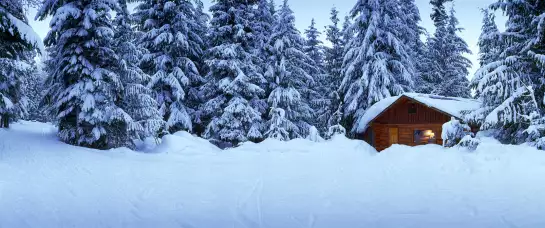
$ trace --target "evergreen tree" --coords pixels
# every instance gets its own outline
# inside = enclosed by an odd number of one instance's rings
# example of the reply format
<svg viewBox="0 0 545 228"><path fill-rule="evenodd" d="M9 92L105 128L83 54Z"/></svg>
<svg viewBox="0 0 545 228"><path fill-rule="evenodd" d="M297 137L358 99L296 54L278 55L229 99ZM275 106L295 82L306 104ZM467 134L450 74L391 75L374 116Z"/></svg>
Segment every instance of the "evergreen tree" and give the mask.
<svg viewBox="0 0 545 228"><path fill-rule="evenodd" d="M302 96L303 90L308 89L307 86L313 84L313 77L307 69L315 69L310 63L314 62L304 51L305 41L295 26L295 18L292 11L289 7L287 0L285 0L278 14L278 21L275 26L269 44L273 48L270 50L271 54L271 66L266 76L269 80L273 90L267 99L271 108L271 118L268 123L269 129L266 133L266 137L271 138L277 138L283 140L305 137L308 133L313 112L309 105ZM279 138L278 135L286 136L285 131L288 136Z"/></svg>
<svg viewBox="0 0 545 228"><path fill-rule="evenodd" d="M495 15L487 9L483 9L483 23L478 43L479 47L479 62L480 66L484 66L490 63L499 59L501 42L501 38L499 30L495 22Z"/></svg>
<svg viewBox="0 0 545 228"><path fill-rule="evenodd" d="M312 109L318 112L324 112L328 105L328 94L329 86L326 81L330 77L325 73L324 58L324 51L323 42L319 39L321 34L315 26L315 20L312 18L311 25L305 31L306 38L303 50L306 55L310 57L311 62L307 63L312 67L305 70L314 78L305 86L298 91L303 95L305 102L309 104ZM309 123L314 126L318 126L322 129L326 127L326 122L322 121L318 118L312 118Z"/></svg>
<svg viewBox="0 0 545 228"><path fill-rule="evenodd" d="M421 21L420 13L418 8L416 5L415 0L401 0L400 5L403 12L405 12L403 20L406 26L406 30L402 32L406 43L409 47L410 58L415 69L415 72L413 81L415 82L415 86L414 90L419 91L424 83L422 77L422 72L426 70L423 64L423 60L425 57L425 46L421 39L421 37L425 31L419 24Z"/></svg>
<svg viewBox="0 0 545 228"><path fill-rule="evenodd" d="M344 78L341 85L344 98L343 112L346 118L346 124L353 126L353 121L361 117L367 108L382 99L400 94L412 88L414 71L408 51L409 47L404 41L402 31L407 29L401 19L403 13L398 6L398 0L383 0L377 1L359 0L350 13L356 22L352 25L352 30L357 32L355 37L348 43L347 52L344 59L343 70Z"/></svg>
<svg viewBox="0 0 545 228"><path fill-rule="evenodd" d="M270 2L266 0L258 0L258 6L254 16L255 41L252 53L255 59L254 64L258 67L259 73L263 75L268 69L270 65L270 55L267 51L271 48L269 45L268 40L270 39L275 21L276 20L272 11L271 7L274 7L274 2ZM265 98L258 101L260 102L254 101L253 107L254 105L264 118L268 115L267 111L268 107L266 100L266 96ZM268 86L268 82L264 81L259 86L265 90L265 94L269 94L271 90Z"/></svg>
<svg viewBox="0 0 545 228"><path fill-rule="evenodd" d="M192 131L192 117L198 101L191 102L187 97L198 97L196 88L203 81L196 63L202 57L205 44L201 36L197 18L203 15L197 14L191 0L146 0L136 7L135 17L138 22L140 30L144 33L140 40L140 44L149 51L143 56L141 67L144 72L152 76L148 87L151 88L159 105L159 110L170 133L183 130Z"/></svg>
<svg viewBox="0 0 545 228"><path fill-rule="evenodd" d="M22 117L26 114L26 100L21 86L24 81L29 81L24 77L29 77L33 75L32 66L28 64L33 62L31 53L40 47L41 42L38 37L29 26L23 8L23 4L17 0L4 0L0 2L0 128L8 128L10 123Z"/></svg>
<svg viewBox="0 0 545 228"><path fill-rule="evenodd" d="M454 14L454 9L451 10L450 15L446 12L445 3L453 0L432 0L431 3L433 7L431 17L434 22L436 29L434 36L428 39L425 57L421 62L425 64L421 69L422 81L422 85L419 89L420 92L428 93L446 96L461 97L470 97L469 82L467 78L469 73L467 69L471 66L471 62L462 55L467 54L472 54L465 42L457 33L462 30L458 25L458 21Z"/></svg>
<svg viewBox="0 0 545 228"><path fill-rule="evenodd" d="M194 28L196 33L202 38L203 44L202 50L203 50L202 56L198 58L194 58L194 63L195 63L200 74L204 76L208 73L208 67L205 61L204 53L210 48L210 43L208 35L208 24L210 20L210 17L205 11L203 2L200 0L194 0L196 12L195 12L197 27L198 28ZM206 102L205 98L200 89L200 87L205 81L203 77L203 80L196 83L191 86L191 91L187 100L186 103L190 103L190 107L194 107L194 112L192 116L193 120L193 132L200 136L203 134L206 128L206 123L203 122L202 117L202 111L199 107Z"/></svg>
<svg viewBox="0 0 545 228"><path fill-rule="evenodd" d="M306 39L306 43L304 49L305 53L311 58L313 63L319 69L323 68L324 54L322 48L323 43L322 42L319 38L321 34L322 33L318 31L315 26L315 21L316 20L312 19L311 24L307 30L305 30Z"/></svg>
<svg viewBox="0 0 545 228"><path fill-rule="evenodd" d="M472 64L470 60L465 57L464 54L471 54L467 44L457 33L463 30L458 27L458 21L454 14L454 10L452 7L450 14L443 43L442 50L439 50L440 55L444 64L441 69L442 80L439 85L437 85L431 93L445 96L458 97L463 97L467 98L471 97L468 78L470 68Z"/></svg>
<svg viewBox="0 0 545 228"><path fill-rule="evenodd" d="M49 109L57 118L59 126L59 135L62 140L70 144L102 149L131 145L131 136L137 126L130 116L118 106L123 89L120 77L115 71L119 66L121 61L112 49L113 27L111 19L112 10L118 7L117 2L113 0L46 0L36 16L42 20L51 15L51 30L45 40L45 44L51 48L53 70L47 80L47 88L46 99L49 105Z"/></svg>
<svg viewBox="0 0 545 228"><path fill-rule="evenodd" d="M138 67L145 51L136 46L137 36L132 27L133 22L127 8L127 0L118 0L119 5L114 22L115 29L115 33L113 45L114 50L119 56L122 62L118 71L124 90L123 96L120 100L118 105L130 115L136 123L134 139L142 139L146 137L156 137L162 134L165 129L165 123L158 109L159 106L152 96L152 92L147 86L151 78Z"/></svg>
<svg viewBox="0 0 545 228"><path fill-rule="evenodd" d="M342 36L341 41L342 45L344 48L343 52L343 56L345 55L348 50L348 45L355 35L354 27L352 22L349 16L345 16L345 19L342 26L341 34Z"/></svg>
<svg viewBox="0 0 545 228"><path fill-rule="evenodd" d="M479 49L479 63L481 68L491 63L500 59L501 49L501 40L502 38L495 22L495 18L494 14L487 9L482 9L483 17L483 24L481 30L478 43ZM471 83L470 87L476 91L476 97L480 97L479 91L481 91L478 87L481 80L482 80L481 76L485 76L482 74L476 74Z"/></svg>
<svg viewBox="0 0 545 228"><path fill-rule="evenodd" d="M342 66L344 45L343 40L343 35L341 30L339 26L340 19L338 17L339 12L336 8L332 8L331 12L330 17L332 24L327 26L326 27L326 40L331 43L331 47L325 48L325 69L327 73L333 77L339 78L341 74Z"/></svg>
<svg viewBox="0 0 545 228"><path fill-rule="evenodd" d="M253 14L257 1L239 0L219 0L209 9L212 13L209 35L212 47L207 52L207 64L210 70L206 77L207 82L202 88L207 101L202 108L205 119L208 123L204 136L215 142L226 142L234 145L250 140L258 140L262 138L261 128L262 122L261 114L257 108L252 106L253 101L259 100L264 91L258 86L265 81L258 68L254 63L255 57L252 52L254 41L253 32Z"/></svg>
<svg viewBox="0 0 545 228"><path fill-rule="evenodd" d="M481 67L475 75L480 79L476 88L482 102L482 108L471 115L482 121L482 129L495 129L496 137L504 142L514 143L531 142L535 143L540 149L544 149L545 141L543 137L545 134L543 112L545 110L543 102L545 88L543 80L543 72L545 72L545 47L543 43L545 36L541 25L545 22L544 16L545 8L545 3L537 0L525 0L521 1L507 0L501 0L491 6L493 10L501 9L507 17L506 31L500 34L501 40L499 57L495 60L495 53L491 57L492 62ZM497 45L492 44L492 51Z"/></svg>
<svg viewBox="0 0 545 228"><path fill-rule="evenodd" d="M319 78L319 83L318 93L324 95L322 102L322 108L316 110L318 113L318 120L320 123L324 123L324 126L320 126L322 131L327 132L329 128L340 123L340 120L334 115L338 110L341 101L339 93L337 91L342 81L342 77L341 73L343 60L344 46L342 34L339 24L338 12L335 7L331 11L331 17L330 17L332 24L326 27L326 39L331 43L331 47L325 48L325 68L326 72L325 77Z"/></svg>

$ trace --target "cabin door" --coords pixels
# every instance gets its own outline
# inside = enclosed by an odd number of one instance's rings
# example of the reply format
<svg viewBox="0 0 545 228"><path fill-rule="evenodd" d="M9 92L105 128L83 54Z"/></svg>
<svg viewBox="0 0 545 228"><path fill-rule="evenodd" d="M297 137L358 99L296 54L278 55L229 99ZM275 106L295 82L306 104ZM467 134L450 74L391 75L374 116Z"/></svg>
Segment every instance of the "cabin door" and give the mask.
<svg viewBox="0 0 545 228"><path fill-rule="evenodd" d="M389 143L390 145L397 144L398 144L398 134L399 136L398 132L399 132L398 128L389 128Z"/></svg>

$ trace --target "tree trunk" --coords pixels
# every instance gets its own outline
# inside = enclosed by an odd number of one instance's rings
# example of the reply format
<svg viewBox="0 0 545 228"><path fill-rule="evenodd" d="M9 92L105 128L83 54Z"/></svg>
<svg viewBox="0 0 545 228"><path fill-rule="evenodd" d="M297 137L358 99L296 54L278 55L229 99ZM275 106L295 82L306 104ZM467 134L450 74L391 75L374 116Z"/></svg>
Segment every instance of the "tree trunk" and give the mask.
<svg viewBox="0 0 545 228"><path fill-rule="evenodd" d="M1 116L0 121L0 128L9 128L9 115L4 114L4 115Z"/></svg>

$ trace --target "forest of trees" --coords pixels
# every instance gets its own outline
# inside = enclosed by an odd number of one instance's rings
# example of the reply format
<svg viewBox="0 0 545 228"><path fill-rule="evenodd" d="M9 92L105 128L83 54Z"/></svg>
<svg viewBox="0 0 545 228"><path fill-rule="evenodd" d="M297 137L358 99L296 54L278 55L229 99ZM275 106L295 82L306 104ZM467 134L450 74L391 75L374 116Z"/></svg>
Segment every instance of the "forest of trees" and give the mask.
<svg viewBox="0 0 545 228"><path fill-rule="evenodd" d="M200 0L1 0L0 7L0 128L8 128L9 124L20 119L51 121L57 125L60 139L68 144L101 149L134 146L135 141L181 131L188 131L223 147L235 146L246 141L259 142L267 138L283 140L320 136L329 138L336 134L354 135L354 125L370 106L382 99L408 92L413 92L478 99L483 103L480 109L467 113L466 121L480 124L483 130L492 130L497 138L506 143L530 143L545 149L545 26L545 2L537 0L499 0L483 11L482 33L479 39L479 68L472 81L468 80L471 63L465 56L472 53L460 35L461 30L451 0L430 0L435 33L429 34L420 26L421 16L414 0L354 0L356 4L345 18L334 7L328 16L332 21L324 28L317 28L314 19L303 33L295 27L295 16L287 0L277 6L274 0L215 0L208 11ZM38 7L37 20L51 18L50 30L42 45L28 25L26 11L31 7ZM501 32L496 26L494 15L499 11L507 17L506 30ZM131 13L127 2L134 2L138 5ZM326 45L320 38L324 34Z"/></svg>

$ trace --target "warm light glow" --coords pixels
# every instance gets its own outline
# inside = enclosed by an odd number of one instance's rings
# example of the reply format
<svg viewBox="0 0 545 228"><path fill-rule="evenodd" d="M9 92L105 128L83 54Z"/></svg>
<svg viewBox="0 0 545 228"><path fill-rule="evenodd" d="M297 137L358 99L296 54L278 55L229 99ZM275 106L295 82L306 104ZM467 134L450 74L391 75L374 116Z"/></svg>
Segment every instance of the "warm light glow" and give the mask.
<svg viewBox="0 0 545 228"><path fill-rule="evenodd" d="M431 130L428 130L424 131L424 136L431 138L434 138L435 136L434 132Z"/></svg>

